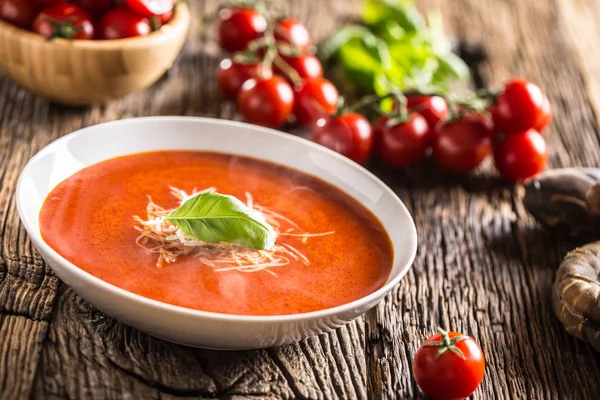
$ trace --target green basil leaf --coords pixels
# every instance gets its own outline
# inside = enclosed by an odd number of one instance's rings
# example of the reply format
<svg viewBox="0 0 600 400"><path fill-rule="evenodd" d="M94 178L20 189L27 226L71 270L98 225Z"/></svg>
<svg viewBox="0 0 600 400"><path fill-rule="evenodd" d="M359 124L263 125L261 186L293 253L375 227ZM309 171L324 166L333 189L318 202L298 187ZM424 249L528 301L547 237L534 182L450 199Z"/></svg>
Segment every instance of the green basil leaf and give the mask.
<svg viewBox="0 0 600 400"><path fill-rule="evenodd" d="M436 57L439 64L439 68L438 72L441 73L452 76L461 80L467 80L470 75L470 71L468 65L459 57L455 54L450 52L445 54L440 54Z"/></svg>
<svg viewBox="0 0 600 400"><path fill-rule="evenodd" d="M224 242L241 245L253 249L268 249L274 246L276 238L276 234L272 227L255 215L253 211L235 197L214 192L207 192L196 195L184 202L179 209L172 212L166 219L174 224L187 234L207 243Z"/></svg>
<svg viewBox="0 0 600 400"><path fill-rule="evenodd" d="M336 55L342 46L353 39L358 38L365 37L372 34L367 28L356 25L352 25L341 29L332 34L329 39L322 44L319 49L318 56L323 63L327 63L330 59Z"/></svg>
<svg viewBox="0 0 600 400"><path fill-rule="evenodd" d="M425 23L421 15L415 7L411 0L366 0L362 10L362 20L368 25L375 25L386 20L395 20L405 31L412 32L425 28Z"/></svg>

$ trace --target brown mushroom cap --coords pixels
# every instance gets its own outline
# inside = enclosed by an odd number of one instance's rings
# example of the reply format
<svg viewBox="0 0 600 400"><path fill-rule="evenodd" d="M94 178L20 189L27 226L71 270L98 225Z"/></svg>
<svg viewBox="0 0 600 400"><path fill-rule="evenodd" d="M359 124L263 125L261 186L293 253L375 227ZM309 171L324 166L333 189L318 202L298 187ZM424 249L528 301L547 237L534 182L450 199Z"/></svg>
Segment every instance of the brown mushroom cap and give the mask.
<svg viewBox="0 0 600 400"><path fill-rule="evenodd" d="M600 352L600 241L591 243L568 253L558 269L553 289L553 303L554 311L569 333L591 344L596 350Z"/></svg>

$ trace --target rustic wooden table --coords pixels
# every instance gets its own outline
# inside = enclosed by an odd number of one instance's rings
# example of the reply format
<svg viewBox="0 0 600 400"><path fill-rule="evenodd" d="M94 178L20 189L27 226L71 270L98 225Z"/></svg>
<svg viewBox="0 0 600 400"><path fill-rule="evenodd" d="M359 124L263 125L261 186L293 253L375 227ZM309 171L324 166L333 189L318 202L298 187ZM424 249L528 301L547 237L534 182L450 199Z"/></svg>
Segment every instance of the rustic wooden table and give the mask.
<svg viewBox="0 0 600 400"><path fill-rule="evenodd" d="M587 345L567 335L551 310L550 291L555 270L563 255L576 244L539 229L522 208L518 190L492 177L490 165L469 178L452 178L427 165L405 174L376 171L403 199L414 216L420 236L420 248L414 267L389 297L361 319L332 333L280 348L243 352L222 352L191 349L152 338L103 315L62 284L33 249L19 221L13 195L18 175L30 157L51 141L78 128L110 120L148 115L200 115L231 119L237 117L233 107L218 101L214 73L219 57L212 33L201 35L200 16L215 10L216 1L189 1L197 17L184 52L170 75L149 90L103 106L82 110L51 105L0 76L0 398L100 399L249 398L421 398L411 375L411 361L420 342L439 325L465 331L477 338L487 357L487 374L475 397L495 399L600 399L600 355ZM598 119L600 112L600 3L589 0L420 0L421 9L441 8L448 30L467 43L482 45L489 58L474 70L474 85L497 85L510 76L524 76L542 85L553 105L556 116L547 136L551 150L551 166L600 166ZM323 1L290 1L291 13L307 22L314 35L319 39L357 14L359 0Z"/></svg>

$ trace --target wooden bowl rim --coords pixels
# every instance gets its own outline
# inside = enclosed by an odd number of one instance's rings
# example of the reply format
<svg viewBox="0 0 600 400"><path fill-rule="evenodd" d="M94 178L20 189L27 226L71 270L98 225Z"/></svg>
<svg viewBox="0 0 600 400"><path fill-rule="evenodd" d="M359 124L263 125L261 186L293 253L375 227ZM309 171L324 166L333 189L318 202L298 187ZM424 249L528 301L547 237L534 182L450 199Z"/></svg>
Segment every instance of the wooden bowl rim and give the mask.
<svg viewBox="0 0 600 400"><path fill-rule="evenodd" d="M98 50L96 51L108 50L112 51L116 49L150 47L156 44L156 40L166 40L179 34L187 32L190 25L190 14L189 7L184 3L178 3L175 8L173 18L158 30L151 33L149 35L115 40L70 40L59 38L53 39L49 41L44 37L35 33L15 26L0 19L0 33L7 33L14 38L16 37L32 42L38 42L38 45L59 46L74 48L81 50Z"/></svg>

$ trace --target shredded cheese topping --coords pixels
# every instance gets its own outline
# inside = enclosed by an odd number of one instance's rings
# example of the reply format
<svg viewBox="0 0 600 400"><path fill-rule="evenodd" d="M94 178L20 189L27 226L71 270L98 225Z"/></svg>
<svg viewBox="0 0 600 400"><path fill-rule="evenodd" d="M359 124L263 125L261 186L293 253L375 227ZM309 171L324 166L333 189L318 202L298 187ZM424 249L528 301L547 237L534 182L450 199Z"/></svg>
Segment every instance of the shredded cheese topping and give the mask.
<svg viewBox="0 0 600 400"><path fill-rule="evenodd" d="M218 272L222 272L234 270L242 272L252 272L265 271L276 276L270 268L288 265L293 259L309 266L310 261L304 254L294 247L286 243L278 244L268 250L259 250L249 249L239 245L222 242L214 243L204 242L184 233L179 227L165 220L168 215L176 209L166 209L154 203L150 197L146 208L146 220L138 216L133 217L136 223L135 228L140 233L136 240L137 244L146 250L147 254L158 254L157 267L161 267L176 262L179 256L192 256L196 258L203 264L213 268ZM283 236L298 237L304 244L310 238L332 235L334 231L319 233L307 233L298 224L282 215L254 203L252 195L246 192L246 206L273 227L278 237ZM210 188L189 194L182 190L170 186L171 193L182 204L190 198L202 193L217 190ZM283 227L287 227L285 231L281 231Z"/></svg>

